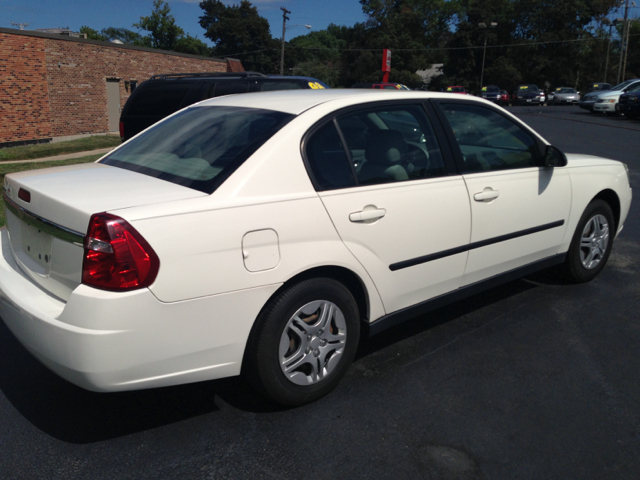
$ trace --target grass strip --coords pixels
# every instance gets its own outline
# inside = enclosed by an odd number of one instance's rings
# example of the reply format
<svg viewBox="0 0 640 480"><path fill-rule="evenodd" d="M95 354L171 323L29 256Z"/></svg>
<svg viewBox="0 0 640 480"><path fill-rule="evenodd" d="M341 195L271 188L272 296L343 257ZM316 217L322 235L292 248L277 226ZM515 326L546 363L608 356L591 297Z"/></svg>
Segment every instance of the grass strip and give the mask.
<svg viewBox="0 0 640 480"><path fill-rule="evenodd" d="M43 144L20 146L0 149L0 162L17 160L34 159L66 154L93 150L118 146L121 142L120 137L107 135L82 138L75 140L63 142Z"/></svg>
<svg viewBox="0 0 640 480"><path fill-rule="evenodd" d="M94 162L103 155L91 155L84 157L62 161L46 162L36 162L32 163L0 165L0 184L4 185L4 178L6 174L23 171L69 165ZM0 197L0 227L5 226L5 216L4 201L1 195Z"/></svg>

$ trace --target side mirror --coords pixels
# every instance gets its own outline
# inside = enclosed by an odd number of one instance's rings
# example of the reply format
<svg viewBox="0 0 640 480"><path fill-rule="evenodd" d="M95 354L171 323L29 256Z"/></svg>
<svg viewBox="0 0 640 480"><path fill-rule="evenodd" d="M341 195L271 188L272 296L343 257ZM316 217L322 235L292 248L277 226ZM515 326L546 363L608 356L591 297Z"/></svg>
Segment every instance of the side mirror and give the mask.
<svg viewBox="0 0 640 480"><path fill-rule="evenodd" d="M565 154L555 147L551 145L547 145L545 150L544 161L544 167L562 167L566 166L568 162Z"/></svg>

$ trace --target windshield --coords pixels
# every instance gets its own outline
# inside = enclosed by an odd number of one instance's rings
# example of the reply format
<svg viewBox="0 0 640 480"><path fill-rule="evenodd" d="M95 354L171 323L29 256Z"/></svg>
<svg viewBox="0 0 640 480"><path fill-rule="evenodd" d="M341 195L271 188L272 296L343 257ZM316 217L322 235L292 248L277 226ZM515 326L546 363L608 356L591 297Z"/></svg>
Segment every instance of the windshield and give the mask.
<svg viewBox="0 0 640 480"><path fill-rule="evenodd" d="M127 143L100 162L105 164L138 172L207 193L211 193L253 153L276 132L291 119L293 115L275 111L234 107L211 106L189 108L157 124Z"/></svg>
<svg viewBox="0 0 640 480"><path fill-rule="evenodd" d="M447 88L447 92L460 93L464 93L465 91L464 87L458 86L452 86L454 87L449 87Z"/></svg>
<svg viewBox="0 0 640 480"><path fill-rule="evenodd" d="M556 93L563 94L569 94L576 93L576 90L572 88L560 88L556 90Z"/></svg>
<svg viewBox="0 0 640 480"><path fill-rule="evenodd" d="M483 87L482 89L483 93L500 93L500 91L499 87L495 86L490 86L486 87Z"/></svg>
<svg viewBox="0 0 640 480"><path fill-rule="evenodd" d="M611 90L621 90L633 81L634 80L627 80L611 88Z"/></svg>
<svg viewBox="0 0 640 480"><path fill-rule="evenodd" d="M520 85L518 89L519 93L528 92L538 92L539 90L539 88L535 85Z"/></svg>

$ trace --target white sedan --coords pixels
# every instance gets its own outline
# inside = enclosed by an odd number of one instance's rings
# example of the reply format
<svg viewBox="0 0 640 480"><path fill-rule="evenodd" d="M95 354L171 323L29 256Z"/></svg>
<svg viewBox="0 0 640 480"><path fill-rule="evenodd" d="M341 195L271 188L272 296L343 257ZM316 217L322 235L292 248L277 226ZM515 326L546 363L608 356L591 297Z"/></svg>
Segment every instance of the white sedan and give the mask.
<svg viewBox="0 0 640 480"><path fill-rule="evenodd" d="M120 391L165 386L242 374L262 393L283 404L301 405L331 392L351 364L364 326L371 335L435 308L540 269L554 267L571 282L591 281L604 267L628 213L632 196L626 166L617 161L585 155L565 155L508 112L480 98L422 92L328 90L274 92L220 97L191 106L152 126L95 163L7 174L3 190L8 227L1 229L0 318L35 357L68 381L93 391Z"/></svg>

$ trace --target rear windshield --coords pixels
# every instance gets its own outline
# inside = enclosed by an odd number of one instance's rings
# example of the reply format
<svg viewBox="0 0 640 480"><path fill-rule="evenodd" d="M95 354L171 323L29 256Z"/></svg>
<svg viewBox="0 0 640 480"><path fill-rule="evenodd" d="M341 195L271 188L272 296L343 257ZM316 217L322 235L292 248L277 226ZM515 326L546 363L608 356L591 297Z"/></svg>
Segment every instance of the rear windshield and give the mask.
<svg viewBox="0 0 640 480"><path fill-rule="evenodd" d="M294 115L268 110L220 106L189 108L156 125L127 143L100 162L109 165L134 171L207 193L211 193L256 150L291 119Z"/></svg>

